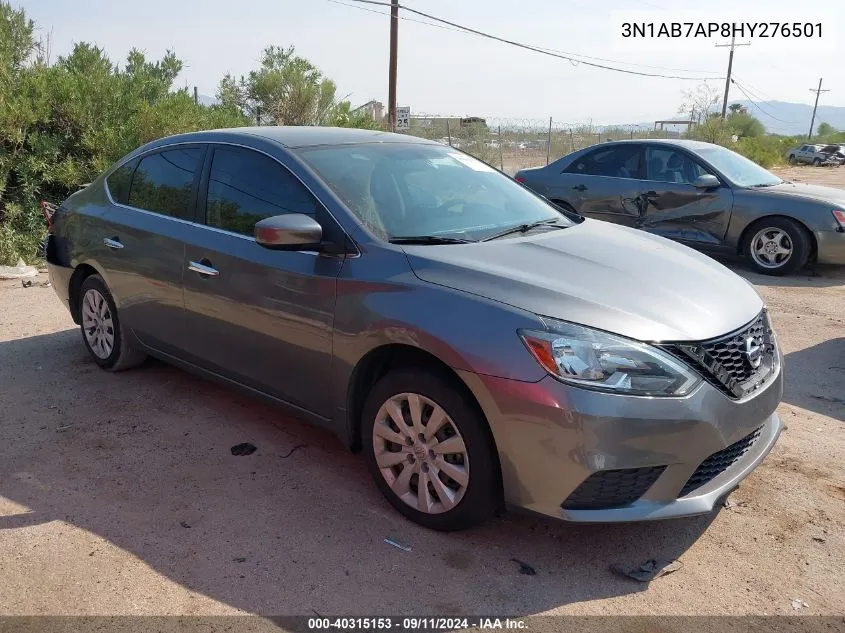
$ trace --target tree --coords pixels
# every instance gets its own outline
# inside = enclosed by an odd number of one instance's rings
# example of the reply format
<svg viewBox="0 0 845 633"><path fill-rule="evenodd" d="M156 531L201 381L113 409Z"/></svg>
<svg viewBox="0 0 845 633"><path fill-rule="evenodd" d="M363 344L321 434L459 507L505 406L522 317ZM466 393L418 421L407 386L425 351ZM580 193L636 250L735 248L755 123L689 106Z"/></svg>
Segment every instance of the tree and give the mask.
<svg viewBox="0 0 845 633"><path fill-rule="evenodd" d="M34 259L37 244L46 230L38 203L42 199L61 201L83 184L90 181L119 158L143 143L171 134L202 129L243 125L247 122L239 113L217 106L208 107L195 104L186 89L174 90L173 85L183 63L170 51L159 61L148 61L140 51L132 49L123 68L111 62L102 49L85 42L76 44L71 53L49 66L41 54L42 46L34 37L35 27L22 10L12 10L9 4L0 0L0 264L14 263L18 257Z"/></svg>
<svg viewBox="0 0 845 633"><path fill-rule="evenodd" d="M268 46L263 52L260 68L237 80L229 74L225 75L218 86L217 97L223 107L236 110L256 122L277 125L331 125L355 127L376 127L376 122L365 114L352 112L349 101L336 99L337 88L335 82L323 76L322 72L306 59L297 55L294 47Z"/></svg>
<svg viewBox="0 0 845 633"><path fill-rule="evenodd" d="M823 138L837 133L837 130L833 126L826 122L823 122L818 125L816 133L818 137Z"/></svg>
<svg viewBox="0 0 845 633"><path fill-rule="evenodd" d="M699 124L692 126L688 133L689 138L700 140L711 143L726 145L730 141L731 135L731 130L726 120L722 119L720 113L714 112L710 112Z"/></svg>
<svg viewBox="0 0 845 633"><path fill-rule="evenodd" d="M678 111L679 114L688 115L700 124L706 121L709 115L721 98L721 93L716 89L706 83L698 84L695 89L685 91L682 93L683 99Z"/></svg>
<svg viewBox="0 0 845 633"><path fill-rule="evenodd" d="M765 128L760 121L745 111L732 111L727 117L727 125L731 132L740 138L751 137L762 137L765 133Z"/></svg>

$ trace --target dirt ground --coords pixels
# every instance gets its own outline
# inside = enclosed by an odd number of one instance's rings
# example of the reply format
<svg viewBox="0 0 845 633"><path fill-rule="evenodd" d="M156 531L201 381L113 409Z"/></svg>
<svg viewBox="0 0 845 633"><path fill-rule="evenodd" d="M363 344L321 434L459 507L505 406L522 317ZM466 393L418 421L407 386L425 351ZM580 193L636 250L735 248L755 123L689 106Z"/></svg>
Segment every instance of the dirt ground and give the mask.
<svg viewBox="0 0 845 633"><path fill-rule="evenodd" d="M404 520L384 502L367 475L363 459L347 452L329 433L312 428L252 399L157 362L120 374L103 373L89 358L67 312L50 287L23 288L20 281L0 281L0 614L434 614L455 616L462 614L845 614L845 269L825 269L785 279L763 278L732 262L731 266L757 286L767 300L785 353L786 391L779 412L787 426L775 450L730 498L731 506L709 516L647 524L581 527L512 513L466 533L444 534L427 531ZM607 568L616 563L632 566L651 558L680 559L683 569L646 585L615 576ZM784 172L807 181L831 178L845 188L845 169L799 168ZM232 457L230 446L251 441L259 450L250 456ZM412 547L410 553L384 544L385 536ZM532 565L537 575L522 575L514 558Z"/></svg>

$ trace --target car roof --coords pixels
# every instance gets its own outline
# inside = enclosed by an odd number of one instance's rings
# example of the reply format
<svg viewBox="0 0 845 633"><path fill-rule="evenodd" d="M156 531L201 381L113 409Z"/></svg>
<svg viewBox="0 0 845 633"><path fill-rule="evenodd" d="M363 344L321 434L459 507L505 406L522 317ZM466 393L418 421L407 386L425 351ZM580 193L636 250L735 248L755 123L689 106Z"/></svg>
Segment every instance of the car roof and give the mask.
<svg viewBox="0 0 845 633"><path fill-rule="evenodd" d="M163 139L160 141L201 142L212 142L223 137L230 141L233 137L260 137L274 142L288 148L299 148L313 146L367 143L402 143L437 144L435 141L403 134L392 133L380 130L370 130L350 128L304 126L256 126L220 129L189 133Z"/></svg>
<svg viewBox="0 0 845 633"><path fill-rule="evenodd" d="M626 139L602 142L591 146L591 149L600 146L608 146L616 144L640 144L644 143L665 145L681 147L691 150L700 149L704 149L712 147L722 147L711 143L700 141L685 139L654 139L646 138L644 139Z"/></svg>

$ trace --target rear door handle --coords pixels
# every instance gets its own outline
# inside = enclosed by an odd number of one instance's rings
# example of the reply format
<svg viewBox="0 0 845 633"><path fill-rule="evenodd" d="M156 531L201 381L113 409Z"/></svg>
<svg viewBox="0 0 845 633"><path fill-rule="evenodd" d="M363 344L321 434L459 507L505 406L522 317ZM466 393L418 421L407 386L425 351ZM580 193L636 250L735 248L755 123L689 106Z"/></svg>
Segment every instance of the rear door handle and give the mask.
<svg viewBox="0 0 845 633"><path fill-rule="evenodd" d="M588 190L586 186L582 184L578 184L580 185L573 186L572 189L581 192Z"/></svg>
<svg viewBox="0 0 845 633"><path fill-rule="evenodd" d="M197 262L191 261L189 264L188 269L192 271L196 272L202 275L211 276L219 276L219 271L211 266L207 265Z"/></svg>
<svg viewBox="0 0 845 633"><path fill-rule="evenodd" d="M106 246L112 249L121 249L125 246L120 242L118 238L104 238L103 242L105 246Z"/></svg>

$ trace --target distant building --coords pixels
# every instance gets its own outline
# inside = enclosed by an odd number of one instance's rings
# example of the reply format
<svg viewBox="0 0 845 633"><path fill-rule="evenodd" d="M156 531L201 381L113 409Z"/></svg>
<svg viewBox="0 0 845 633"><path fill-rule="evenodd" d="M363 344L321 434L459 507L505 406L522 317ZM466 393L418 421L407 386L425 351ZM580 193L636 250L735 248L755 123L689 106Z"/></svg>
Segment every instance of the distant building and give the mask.
<svg viewBox="0 0 845 633"><path fill-rule="evenodd" d="M384 118L384 111L385 109L384 104L376 100L372 100L352 110L352 113L365 112L377 122L381 123Z"/></svg>

